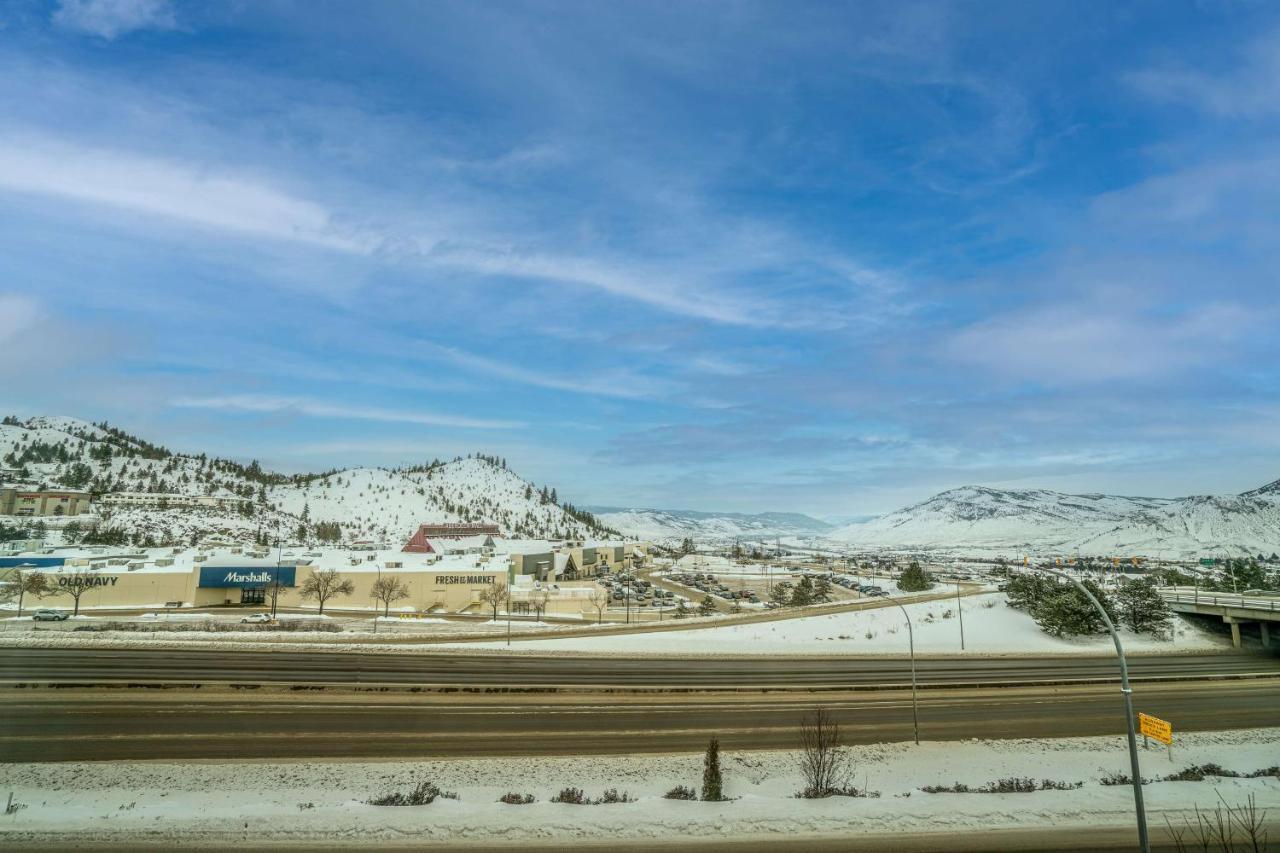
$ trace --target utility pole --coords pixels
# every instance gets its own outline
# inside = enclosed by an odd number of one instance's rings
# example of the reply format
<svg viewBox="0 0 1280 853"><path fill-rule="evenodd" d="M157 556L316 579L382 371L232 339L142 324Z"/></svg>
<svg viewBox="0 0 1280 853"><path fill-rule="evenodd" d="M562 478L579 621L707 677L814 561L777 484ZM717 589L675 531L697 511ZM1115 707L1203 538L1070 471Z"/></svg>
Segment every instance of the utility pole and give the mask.
<svg viewBox="0 0 1280 853"><path fill-rule="evenodd" d="M916 745L920 744L919 733L917 696L916 669L915 665L913 631L912 624L905 607L895 597L894 602L902 611L907 622L909 641L909 648L911 667L911 680L914 738Z"/></svg>
<svg viewBox="0 0 1280 853"><path fill-rule="evenodd" d="M956 584L957 609L959 617L960 637L961 650L965 651L965 642L963 620L963 613L960 592L960 583L957 579Z"/></svg>
<svg viewBox="0 0 1280 853"><path fill-rule="evenodd" d="M1121 690L1124 700L1126 719L1126 729L1130 758L1136 817L1140 848L1140 853L1150 853L1150 848L1142 789L1142 779L1137 748L1131 690L1128 677L1127 663L1119 636L1107 612L1085 586L1067 573L1043 567L1030 567L1035 570L1045 572L1067 580L1081 592L1099 613L1105 625L1111 634L1118 658L1121 678Z"/></svg>

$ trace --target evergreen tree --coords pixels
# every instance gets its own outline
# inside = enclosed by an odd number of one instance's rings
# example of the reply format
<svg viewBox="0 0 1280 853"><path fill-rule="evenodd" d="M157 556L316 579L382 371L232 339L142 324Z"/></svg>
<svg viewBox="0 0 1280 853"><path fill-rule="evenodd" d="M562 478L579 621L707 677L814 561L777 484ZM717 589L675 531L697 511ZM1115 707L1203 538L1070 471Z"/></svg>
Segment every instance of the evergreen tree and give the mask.
<svg viewBox="0 0 1280 853"><path fill-rule="evenodd" d="M64 526L62 531L63 539L66 544L77 544L83 534L83 530L81 524L77 521L73 520Z"/></svg>
<svg viewBox="0 0 1280 853"><path fill-rule="evenodd" d="M1056 585L1051 595L1044 599L1030 613L1043 631L1057 637L1098 634L1106 630L1102 617L1087 598L1073 585ZM1086 579L1083 584L1098 601L1114 622L1115 618L1114 607L1105 592L1092 581Z"/></svg>
<svg viewBox="0 0 1280 853"><path fill-rule="evenodd" d="M706 595L698 607L698 615L703 616L708 616L714 614L716 611L715 603L711 595Z"/></svg>
<svg viewBox="0 0 1280 853"><path fill-rule="evenodd" d="M704 759L704 769L701 796L702 801L720 801L724 799L722 791L722 777L719 758L719 744L717 738L711 738Z"/></svg>
<svg viewBox="0 0 1280 853"><path fill-rule="evenodd" d="M1021 572L1012 576L1000 589L1006 593L1009 606L1029 612L1052 593L1055 583L1046 576L1029 572Z"/></svg>
<svg viewBox="0 0 1280 853"><path fill-rule="evenodd" d="M791 593L790 599L788 603L793 606L805 606L814 603L815 592L813 581L807 576L800 579Z"/></svg>
<svg viewBox="0 0 1280 853"><path fill-rule="evenodd" d="M1149 577L1124 582L1116 592L1116 604L1121 623L1136 633L1150 633L1159 637L1167 636L1168 622L1171 615L1170 609L1159 593L1154 579Z"/></svg>
<svg viewBox="0 0 1280 853"><path fill-rule="evenodd" d="M929 573L924 571L917 561L913 561L898 579L897 585L899 589L905 592L917 592L929 590L934 587L934 579Z"/></svg>
<svg viewBox="0 0 1280 853"><path fill-rule="evenodd" d="M813 597L816 602L823 603L829 602L832 597L832 585L830 580L826 575L818 578L814 585Z"/></svg>

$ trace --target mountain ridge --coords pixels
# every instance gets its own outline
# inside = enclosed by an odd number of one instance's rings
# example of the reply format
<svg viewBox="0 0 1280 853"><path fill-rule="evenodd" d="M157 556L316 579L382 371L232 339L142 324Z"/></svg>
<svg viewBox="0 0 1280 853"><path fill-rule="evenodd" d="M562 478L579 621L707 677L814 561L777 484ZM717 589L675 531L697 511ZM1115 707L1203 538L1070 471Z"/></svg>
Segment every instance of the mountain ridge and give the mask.
<svg viewBox="0 0 1280 853"><path fill-rule="evenodd" d="M883 548L1075 553L1104 556L1123 554L1162 554L1185 556L1208 554L1253 554L1280 549L1280 481L1236 495L1195 495L1179 498L1156 498L1095 493L1073 494L1043 489L1002 489L973 485L945 490L927 499L863 523L848 525L831 532L830 538L848 545Z"/></svg>
<svg viewBox="0 0 1280 853"><path fill-rule="evenodd" d="M588 513L558 499L554 489L539 488L507 469L505 459L479 454L399 469L359 467L290 475L264 470L256 461L246 464L201 454L178 453L140 439L105 423L95 424L68 417L37 416L23 421L11 416L0 422L0 458L5 466L25 471L32 479L105 494L135 492L240 498L240 509L184 509L98 506L103 531L119 530L133 543L183 544L203 536L256 537L275 530L320 532L345 539L374 538L394 543L408 539L419 523L488 521L497 524L516 538L608 538L620 534Z"/></svg>

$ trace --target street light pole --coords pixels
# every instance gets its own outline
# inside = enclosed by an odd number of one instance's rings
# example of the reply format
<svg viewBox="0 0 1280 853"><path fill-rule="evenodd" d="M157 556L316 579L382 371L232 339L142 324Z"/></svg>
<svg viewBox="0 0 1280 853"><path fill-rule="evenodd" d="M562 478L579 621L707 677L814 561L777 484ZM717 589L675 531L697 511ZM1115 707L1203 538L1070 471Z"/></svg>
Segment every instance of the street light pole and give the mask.
<svg viewBox="0 0 1280 853"><path fill-rule="evenodd" d="M1121 680L1121 690L1124 700L1126 719L1126 729L1130 759L1137 825L1141 853L1150 853L1150 848L1142 789L1142 780L1137 749L1131 690L1128 677L1127 663L1119 636L1107 612L1089 590L1079 581L1067 573L1043 567L1029 567L1036 570L1064 578L1075 586L1087 599L1098 612L1112 637L1119 661Z"/></svg>
<svg viewBox="0 0 1280 853"><path fill-rule="evenodd" d="M894 602L903 613L907 623L909 638L909 647L911 667L911 681L914 739L917 746L920 742L919 733L917 696L916 669L914 655L914 644L912 623L905 607L895 597Z"/></svg>
<svg viewBox="0 0 1280 853"><path fill-rule="evenodd" d="M280 537L280 530L279 523L277 520L277 561L273 577L273 584L271 610L272 621L274 622L277 616L277 606L279 586L279 580L278 575L282 559L282 541Z"/></svg>

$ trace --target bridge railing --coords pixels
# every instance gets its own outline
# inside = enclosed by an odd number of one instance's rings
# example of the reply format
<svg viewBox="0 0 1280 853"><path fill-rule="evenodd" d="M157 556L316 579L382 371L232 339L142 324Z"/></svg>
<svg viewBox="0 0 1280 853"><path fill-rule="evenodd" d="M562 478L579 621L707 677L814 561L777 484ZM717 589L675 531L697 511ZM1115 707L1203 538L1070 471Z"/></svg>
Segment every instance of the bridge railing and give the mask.
<svg viewBox="0 0 1280 853"><path fill-rule="evenodd" d="M1280 612L1280 598L1248 596L1242 594L1200 590L1186 587L1169 587L1158 590L1166 602L1173 603L1200 604L1216 606L1227 606L1247 609Z"/></svg>

